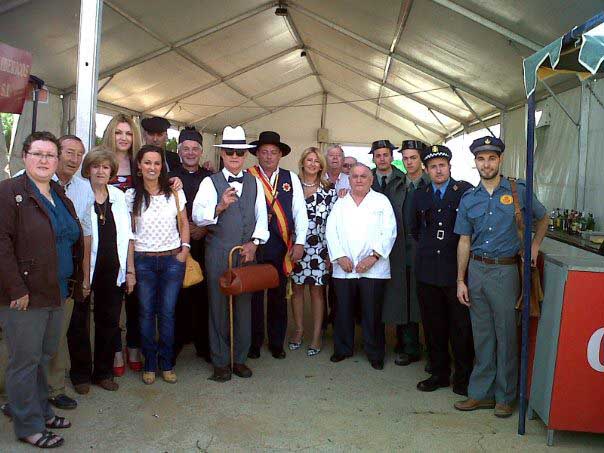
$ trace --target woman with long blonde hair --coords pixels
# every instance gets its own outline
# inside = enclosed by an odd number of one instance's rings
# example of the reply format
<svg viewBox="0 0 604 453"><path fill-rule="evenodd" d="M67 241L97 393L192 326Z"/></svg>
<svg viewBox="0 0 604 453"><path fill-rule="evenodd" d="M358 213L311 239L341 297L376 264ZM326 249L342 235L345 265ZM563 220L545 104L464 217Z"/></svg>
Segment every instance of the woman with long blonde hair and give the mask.
<svg viewBox="0 0 604 453"><path fill-rule="evenodd" d="M337 198L336 192L332 184L325 179L326 165L325 158L318 148L310 147L303 151L298 164L300 180L303 188L309 222L303 258L295 264L292 276L293 285L292 310L295 326L295 331L288 344L290 350L297 350L302 346L303 336L304 287L309 286L313 327L312 339L307 350L307 356L314 356L321 351L322 326L325 308L323 290L330 265L325 234L326 220Z"/></svg>

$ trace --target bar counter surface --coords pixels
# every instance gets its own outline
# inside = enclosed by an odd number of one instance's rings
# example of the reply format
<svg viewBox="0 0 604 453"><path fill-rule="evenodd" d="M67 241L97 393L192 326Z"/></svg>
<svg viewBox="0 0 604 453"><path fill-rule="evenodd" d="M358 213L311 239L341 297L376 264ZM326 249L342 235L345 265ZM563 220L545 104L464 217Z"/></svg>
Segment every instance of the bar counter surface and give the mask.
<svg viewBox="0 0 604 453"><path fill-rule="evenodd" d="M533 360L529 402L529 418L537 414L548 428L547 445L553 445L554 430L580 431L604 434L604 256L545 237L541 249L544 260L543 282L544 296L541 315L538 324Z"/></svg>

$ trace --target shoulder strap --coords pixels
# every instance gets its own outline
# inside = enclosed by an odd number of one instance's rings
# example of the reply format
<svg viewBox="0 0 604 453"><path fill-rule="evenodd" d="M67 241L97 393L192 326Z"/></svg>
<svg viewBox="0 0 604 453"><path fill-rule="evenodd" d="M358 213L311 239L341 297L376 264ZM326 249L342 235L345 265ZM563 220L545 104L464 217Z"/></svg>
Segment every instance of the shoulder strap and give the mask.
<svg viewBox="0 0 604 453"><path fill-rule="evenodd" d="M524 240L524 223L520 206L517 188L517 184L515 179L508 178L509 183L510 182L514 207L514 212L517 230L521 244Z"/></svg>
<svg viewBox="0 0 604 453"><path fill-rule="evenodd" d="M172 189L172 193L175 199L177 210L177 228L179 232L179 236L180 234L180 225L182 221L182 215L181 213L179 200L178 193Z"/></svg>

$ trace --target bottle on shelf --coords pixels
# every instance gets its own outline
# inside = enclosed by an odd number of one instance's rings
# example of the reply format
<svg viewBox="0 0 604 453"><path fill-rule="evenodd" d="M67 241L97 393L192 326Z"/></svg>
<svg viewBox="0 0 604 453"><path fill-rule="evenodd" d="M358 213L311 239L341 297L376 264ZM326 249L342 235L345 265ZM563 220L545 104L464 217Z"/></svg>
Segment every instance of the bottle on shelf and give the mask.
<svg viewBox="0 0 604 453"><path fill-rule="evenodd" d="M552 210L549 216L548 223L548 231L555 231L556 214L556 210Z"/></svg>
<svg viewBox="0 0 604 453"><path fill-rule="evenodd" d="M590 231L594 231L596 230L595 221L593 214L594 213L588 213L587 226L587 230Z"/></svg>

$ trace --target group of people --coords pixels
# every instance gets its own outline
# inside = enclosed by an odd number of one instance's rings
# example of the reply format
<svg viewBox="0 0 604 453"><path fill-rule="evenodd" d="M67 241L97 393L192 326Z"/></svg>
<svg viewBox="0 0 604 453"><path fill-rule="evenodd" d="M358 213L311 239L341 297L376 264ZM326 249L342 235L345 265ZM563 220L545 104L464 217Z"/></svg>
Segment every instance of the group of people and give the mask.
<svg viewBox="0 0 604 453"><path fill-rule="evenodd" d="M406 174L393 165L394 146L388 139L372 142L373 169L346 156L339 145L302 151L296 172L280 167L280 160L292 151L276 132L266 131L248 144L243 127L225 127L219 144L220 170L203 161L203 135L188 126L179 133L178 154L166 150L168 121L158 117L142 119L143 136L133 118L119 114L108 124L101 145L86 153L80 138L69 134L58 139L48 132L31 133L23 145L24 173L0 183L0 322L10 357L5 372L8 401L1 410L12 418L18 439L41 448L59 447L65 439L51 430L70 428L70 421L54 413L53 408L74 409L78 403L65 394L65 377L67 370L77 394L88 394L92 384L111 392L120 388L115 379L130 369L141 373L144 384L154 384L158 372L166 383L177 383L175 363L184 345L193 341L198 356L213 364L212 381L220 382L253 376L246 361L260 357L266 334L270 354L277 360L305 346L308 358L322 352L324 327L332 322L334 346L330 361L337 363L354 355L355 323L361 326L364 350L373 369L382 370L386 353L385 325L396 325L395 365L404 366L420 360L420 321L426 346L428 378L416 384L421 392L450 386L456 394L468 397L454 406L461 411L494 407L496 417L510 416L516 395L517 363L516 299L520 284L517 268L520 245L514 218L515 209L525 209L525 183L500 176L504 145L498 137L484 137L471 144L481 181L477 187L451 178L451 152L447 147L408 140L400 146ZM229 305L218 280L227 268L231 249L242 246L233 265L270 264L278 271L279 283L274 289L238 295L233 306L234 337L229 335ZM547 226L545 209L535 197L532 204L536 225L531 260L535 260ZM188 255L202 265L204 282L182 289ZM312 331L304 336L304 287L310 291ZM126 345L122 344L120 321L123 303L125 307ZM244 170L248 152L257 158L257 164ZM287 338L289 298L294 328ZM94 318L94 348L90 347L90 314ZM449 344L454 355L452 373Z"/></svg>

